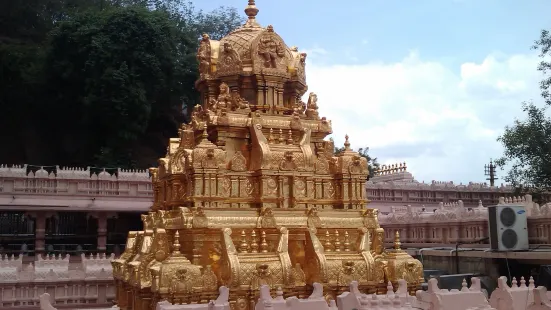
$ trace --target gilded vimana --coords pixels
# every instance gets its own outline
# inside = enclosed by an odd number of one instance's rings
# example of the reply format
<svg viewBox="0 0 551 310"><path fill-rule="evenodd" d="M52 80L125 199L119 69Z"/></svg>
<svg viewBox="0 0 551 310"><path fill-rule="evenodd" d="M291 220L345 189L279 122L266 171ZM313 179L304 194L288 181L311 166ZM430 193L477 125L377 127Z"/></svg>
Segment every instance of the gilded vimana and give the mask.
<svg viewBox="0 0 551 310"><path fill-rule="evenodd" d="M231 309L254 309L260 286L267 285L274 292L279 289L286 296L308 297L315 282L322 284L325 297L329 300L348 290L351 281L358 281L360 291L367 293L385 293L388 281L397 286L398 279L407 280L409 292L415 292L423 281L423 268L420 262L401 250L398 233L392 249L386 250L383 243L384 233L378 222L378 210L369 208L364 186L368 172L367 160L351 149L347 136L344 151L335 156L333 142L325 138L332 133L331 121L319 115L317 95L310 91L306 104L301 98L307 93L305 60L307 56L295 47L288 47L272 25L263 28L256 19L259 10L251 0L245 10L247 22L218 42L203 34L197 54L201 74L195 85L202 101L194 108L190 124L181 125L178 137L170 139L166 156L159 159L157 168L150 168L154 190L154 202L147 214L142 215L143 231L129 231L126 251L112 263L116 285L116 303L122 310L140 310L155 309L157 302L164 300L174 303L206 303L218 296L220 286L228 287Z"/></svg>

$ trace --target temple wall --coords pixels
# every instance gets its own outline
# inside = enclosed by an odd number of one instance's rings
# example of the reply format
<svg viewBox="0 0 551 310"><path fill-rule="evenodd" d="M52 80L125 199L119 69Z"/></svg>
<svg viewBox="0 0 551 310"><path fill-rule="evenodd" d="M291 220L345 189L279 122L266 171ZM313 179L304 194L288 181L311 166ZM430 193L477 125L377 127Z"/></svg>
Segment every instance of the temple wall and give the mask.
<svg viewBox="0 0 551 310"><path fill-rule="evenodd" d="M118 170L112 175L106 172L93 173L89 170L75 168L55 169L49 173L43 169L33 171L28 166L0 167L0 210L7 215L0 226L3 234L15 232L13 243L18 245L0 244L2 253L21 253L23 247L28 254L39 253L58 253L76 251L79 244L80 251L119 253L123 251L127 230L138 230L141 226L138 214L146 212L152 204L153 190L148 172ZM463 208L477 208L480 202L485 206L499 203L499 197L510 195L511 188L506 186L493 187L482 184L455 185L451 182L433 182L429 184L416 182L408 172L396 172L374 177L366 183L366 193L370 202L368 207L380 209L380 221L386 232L387 242L392 242L393 233L398 230L405 245L422 247L452 244L457 240L468 241L487 236L485 217L473 218L464 218L460 221L453 221L445 218L437 219L428 218L419 223L413 218L408 218L408 207L413 212L430 215L443 204L444 208L453 208L461 203ZM50 248L45 236L51 237L47 228L57 221L57 226L85 217L94 225L87 240L76 240L65 245L52 244ZM542 214L528 216L530 243L535 244L551 244L551 219L543 213L548 208L544 206ZM111 226L121 228L119 242L106 235ZM398 221L389 220L391 212L402 220ZM442 233L443 228L451 234L445 239ZM126 223L133 221L137 227L131 227ZM81 217L71 213L82 213ZM458 236L453 238L453 231Z"/></svg>
<svg viewBox="0 0 551 310"><path fill-rule="evenodd" d="M454 245L458 243L472 243L478 240L488 237L487 218L487 208L483 206L481 200L475 208L465 206L462 201L455 203L441 203L433 206L424 211L412 207L398 208L393 208L389 214L379 216L380 225L385 228L385 242L390 245L396 232L400 233L402 243L407 247L433 247ZM505 198L501 196L496 205L524 205L528 216L528 233L530 245L536 245L551 244L551 204L540 205L533 202L527 194L525 197ZM488 247L487 241L481 244L470 244L469 247Z"/></svg>

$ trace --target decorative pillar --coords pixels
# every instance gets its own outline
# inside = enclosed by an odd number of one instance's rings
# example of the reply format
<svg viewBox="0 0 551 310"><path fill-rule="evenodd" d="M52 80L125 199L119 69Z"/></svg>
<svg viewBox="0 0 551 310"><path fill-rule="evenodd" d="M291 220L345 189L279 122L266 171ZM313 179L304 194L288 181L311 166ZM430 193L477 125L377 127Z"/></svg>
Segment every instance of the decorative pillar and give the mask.
<svg viewBox="0 0 551 310"><path fill-rule="evenodd" d="M116 214L111 213L100 212L96 213L93 213L89 215L97 219L98 226L97 231L97 252L100 253L106 253L107 237L107 222L108 218L115 217L116 217Z"/></svg>
<svg viewBox="0 0 551 310"><path fill-rule="evenodd" d="M35 217L35 255L42 254L44 253L45 249L45 238L46 222L47 214L42 212L38 212Z"/></svg>
<svg viewBox="0 0 551 310"><path fill-rule="evenodd" d="M98 219L97 240L97 249L99 253L105 253L106 251L107 237L107 214L103 213L100 213L97 218Z"/></svg>

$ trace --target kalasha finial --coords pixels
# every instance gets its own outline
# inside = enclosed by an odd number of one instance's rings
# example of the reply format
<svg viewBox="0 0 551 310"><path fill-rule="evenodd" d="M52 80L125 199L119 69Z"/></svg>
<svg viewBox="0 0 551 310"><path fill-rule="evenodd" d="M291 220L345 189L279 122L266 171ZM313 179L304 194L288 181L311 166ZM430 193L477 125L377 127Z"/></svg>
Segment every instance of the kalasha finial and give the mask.
<svg viewBox="0 0 551 310"><path fill-rule="evenodd" d="M245 26L251 26L249 27L255 26L259 26L255 20L259 10L256 6L254 0L250 0L248 1L248 5L245 9L245 12L248 17L248 21L246 22Z"/></svg>
<svg viewBox="0 0 551 310"><path fill-rule="evenodd" d="M394 249L396 250L400 250L401 248L400 235L399 231L397 231L395 232L394 243Z"/></svg>
<svg viewBox="0 0 551 310"><path fill-rule="evenodd" d="M173 247L173 254L180 254L180 249L179 236L179 232L177 229L176 232L174 236Z"/></svg>
<svg viewBox="0 0 551 310"><path fill-rule="evenodd" d="M346 150L349 150L350 148L349 136L346 133L345 137L345 141L344 145Z"/></svg>

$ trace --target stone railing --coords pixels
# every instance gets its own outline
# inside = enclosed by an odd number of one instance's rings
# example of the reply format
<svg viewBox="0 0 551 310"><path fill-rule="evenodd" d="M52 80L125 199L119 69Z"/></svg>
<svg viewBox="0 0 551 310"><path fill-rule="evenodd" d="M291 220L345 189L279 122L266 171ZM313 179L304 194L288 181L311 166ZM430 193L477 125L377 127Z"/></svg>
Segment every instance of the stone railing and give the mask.
<svg viewBox="0 0 551 310"><path fill-rule="evenodd" d="M81 254L81 258L82 270L84 271L86 278L90 278L101 277L101 274L105 273L106 274L112 276L113 269L112 268L111 261L116 257L112 253L109 257L104 254L99 254L93 255L93 254L88 257L87 258L85 254Z"/></svg>
<svg viewBox="0 0 551 310"><path fill-rule="evenodd" d="M152 197L152 187L150 177L148 172L144 170L127 170L119 169L113 170L111 174L104 170L96 173L92 172L90 168L63 168L57 167L49 172L42 168L35 171L31 170L27 165L10 167L4 166L0 166L0 193L9 194L42 194L100 196L145 197Z"/></svg>
<svg viewBox="0 0 551 310"><path fill-rule="evenodd" d="M275 297L272 297L270 287L266 285L261 286L258 300L254 309L259 310L350 310L387 309L462 310L489 309L500 310L551 310L551 302L544 287L534 287L533 280L527 285L523 278L518 284L515 278L511 286L507 285L505 276L499 279L499 286L488 299L479 279L474 276L471 280L471 287L464 279L461 290L455 289L451 290L439 289L437 279L433 278L429 280L427 291L417 291L416 296L408 296L406 280L399 280L396 292L390 282L387 288L387 293L383 295L369 295L361 293L358 288L358 283L354 280L349 287L349 291L337 296L336 300L331 299L326 301L322 285L318 283L313 284L313 292L306 300L295 297L284 298L281 289L275 290ZM219 290L220 296L206 304L172 304L166 301L159 302L156 307L157 310L233 310L228 299L229 295L229 288L222 286ZM42 310L56 310L52 304L50 294L41 294L40 299L40 305Z"/></svg>
<svg viewBox="0 0 551 310"><path fill-rule="evenodd" d="M49 293L52 302L56 305L71 305L71 309L77 306L111 306L115 296L115 289L111 269L106 267L112 257L101 255L89 257L82 257L81 263L71 267L68 255L64 257L56 256L39 257L35 263L23 264L21 257L4 257L0 262L0 266L10 266L5 268L0 268L0 308L10 307L21 308L38 308L41 294Z"/></svg>
<svg viewBox="0 0 551 310"><path fill-rule="evenodd" d="M48 211L65 210L70 207L72 211L82 210L91 211L123 211L146 212L151 205L153 197L152 183L148 172L144 170L126 170L120 169L112 170L111 174L106 171L95 172L89 168L61 168L57 167L49 172L41 168L35 171L25 165L9 167L0 166L0 208L24 211L34 207L49 207Z"/></svg>
<svg viewBox="0 0 551 310"><path fill-rule="evenodd" d="M430 211L421 211L410 206L403 208L394 208L390 214L379 216L379 222L385 230L385 241L389 243L394 241L395 232L399 232L402 243L418 244L430 246L432 244L449 244L473 242L488 237L487 218L487 208L480 203L478 207L472 208L466 208L461 201L447 204L440 203L436 208L429 208ZM500 198L498 205L524 205L528 216L528 231L530 244L551 244L551 204L539 205L533 202L529 194L524 197Z"/></svg>
<svg viewBox="0 0 551 310"><path fill-rule="evenodd" d="M366 182L366 188L371 189L411 189L433 191L449 191L472 192L499 192L510 193L513 191L513 187L503 184L499 186L491 186L485 183L470 182L466 184L456 184L452 181L436 181L434 180L429 183L416 181L409 173L397 172L394 174L377 176L373 177L370 181ZM392 178L393 175L397 176L396 178Z"/></svg>

